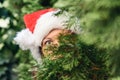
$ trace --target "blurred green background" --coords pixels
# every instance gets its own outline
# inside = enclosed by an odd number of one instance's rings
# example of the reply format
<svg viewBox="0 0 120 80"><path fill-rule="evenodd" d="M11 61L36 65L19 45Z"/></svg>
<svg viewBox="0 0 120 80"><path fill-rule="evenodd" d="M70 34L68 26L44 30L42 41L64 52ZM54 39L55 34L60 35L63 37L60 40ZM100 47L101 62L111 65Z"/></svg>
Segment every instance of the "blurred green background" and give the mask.
<svg viewBox="0 0 120 80"><path fill-rule="evenodd" d="M97 44L98 47L106 48L108 53L112 56L111 57L108 64L109 64L110 71L112 76L112 80L120 80L119 76L120 76L120 29L120 0L0 0L0 80L23 80L19 78L19 73L21 69L21 67L26 66L26 68L30 66L28 65L24 65L21 63L29 63L31 64L35 62L29 53L29 51L21 51L17 45L14 44L16 43L12 40L15 36L16 32L20 31L21 29L25 28L25 26L23 22L23 16L24 14L33 12L37 10L53 7L56 8L60 8L60 9L68 11L68 12L76 17L80 18L80 23L82 30L82 36L81 38L85 43L90 44Z"/></svg>

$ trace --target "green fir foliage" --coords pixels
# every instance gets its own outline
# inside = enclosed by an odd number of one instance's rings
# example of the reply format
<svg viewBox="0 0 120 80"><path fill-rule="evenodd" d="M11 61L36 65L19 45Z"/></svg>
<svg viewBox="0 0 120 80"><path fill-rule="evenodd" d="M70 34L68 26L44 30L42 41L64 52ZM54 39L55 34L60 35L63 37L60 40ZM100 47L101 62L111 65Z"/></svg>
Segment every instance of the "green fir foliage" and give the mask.
<svg viewBox="0 0 120 80"><path fill-rule="evenodd" d="M60 45L59 47L51 46L51 44L48 48L48 50L51 50L52 48L53 55L51 55L43 59L43 66L40 65L38 71L39 71L37 75L37 79L40 80L108 80L109 76L109 70L107 64L108 58L109 58L108 54L107 54L105 49L100 49L95 46L96 45L88 45L81 41L78 37L78 35L74 34L72 35L61 35L60 38ZM59 56L62 55L62 57L59 57L55 59L52 59L54 55L55 56Z"/></svg>
<svg viewBox="0 0 120 80"><path fill-rule="evenodd" d="M77 1L71 0L58 0L57 3L54 4L55 7L61 8L67 10L72 14L74 14L74 16L76 16L80 18L80 24L82 28L82 35L81 37L82 41L88 44L96 44L98 47L103 48L107 48L107 52L111 55L110 61L109 62L111 70L111 74L115 76L120 76L120 64L119 60L120 54L120 21L120 0L87 0L75 0Z"/></svg>

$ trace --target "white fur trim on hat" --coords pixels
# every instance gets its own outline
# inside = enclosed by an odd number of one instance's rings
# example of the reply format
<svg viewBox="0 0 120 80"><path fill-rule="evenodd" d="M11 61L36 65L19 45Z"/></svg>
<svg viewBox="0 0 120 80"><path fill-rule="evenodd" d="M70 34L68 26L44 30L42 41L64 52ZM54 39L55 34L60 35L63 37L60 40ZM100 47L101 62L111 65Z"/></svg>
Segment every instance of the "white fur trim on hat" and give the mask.
<svg viewBox="0 0 120 80"><path fill-rule="evenodd" d="M57 28L64 29L66 26L66 21L68 21L68 17L62 15L58 16L53 15L55 14L55 11L51 11L53 12L49 12L41 16L37 21L37 23L35 27L33 35L34 35L35 39L35 45L40 46L41 46L41 43L44 37L53 29Z"/></svg>

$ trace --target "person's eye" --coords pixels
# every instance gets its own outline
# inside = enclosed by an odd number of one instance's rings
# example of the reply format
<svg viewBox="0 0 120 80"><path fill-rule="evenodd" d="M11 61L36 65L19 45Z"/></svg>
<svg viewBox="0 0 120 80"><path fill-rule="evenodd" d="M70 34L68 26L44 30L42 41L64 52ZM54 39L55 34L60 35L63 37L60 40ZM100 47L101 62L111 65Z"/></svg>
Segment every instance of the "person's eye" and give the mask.
<svg viewBox="0 0 120 80"><path fill-rule="evenodd" d="M44 41L46 42L43 44L48 45L52 44L52 40L46 40L48 41Z"/></svg>

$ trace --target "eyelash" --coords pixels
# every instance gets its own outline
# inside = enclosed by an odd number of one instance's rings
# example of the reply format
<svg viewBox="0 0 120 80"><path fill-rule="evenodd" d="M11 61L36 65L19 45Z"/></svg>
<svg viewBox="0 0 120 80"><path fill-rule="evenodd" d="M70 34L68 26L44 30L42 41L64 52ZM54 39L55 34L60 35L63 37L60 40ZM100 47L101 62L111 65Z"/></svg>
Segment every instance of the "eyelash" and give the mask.
<svg viewBox="0 0 120 80"><path fill-rule="evenodd" d="M52 42L52 40L49 40L45 41L44 45L50 45Z"/></svg>

